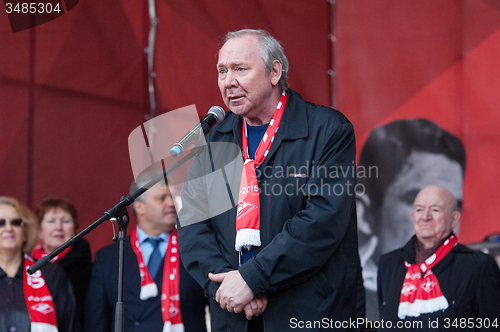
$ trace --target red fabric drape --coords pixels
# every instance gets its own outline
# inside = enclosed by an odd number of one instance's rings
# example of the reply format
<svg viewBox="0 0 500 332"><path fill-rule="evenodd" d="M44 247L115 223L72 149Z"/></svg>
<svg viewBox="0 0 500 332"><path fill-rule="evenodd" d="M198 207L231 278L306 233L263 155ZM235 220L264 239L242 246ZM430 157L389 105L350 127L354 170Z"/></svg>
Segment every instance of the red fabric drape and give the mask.
<svg viewBox="0 0 500 332"><path fill-rule="evenodd" d="M328 69L334 69L336 107L346 114L354 124L357 133L359 150L371 129L394 119L410 117L427 117L461 138L468 150L461 238L463 242L479 241L488 233L498 229L494 213L498 159L500 114L497 110L500 66L497 60L500 54L500 6L496 1L394 0L340 0L331 5L326 1L230 1L216 2L205 0L164 1L157 1L158 24L155 63L159 110L158 114L195 103L201 117L212 105L222 105L216 82L215 66L221 39L226 32L246 27L267 29L282 42L290 61L290 86L312 102L329 105L333 97ZM126 193L133 178L128 155L127 137L131 131L145 121L144 115L149 113L145 49L149 24L147 1L82 0L69 12L59 18L30 30L12 33L6 13L0 15L0 192L35 205L48 195L72 199L80 213L82 227L88 225ZM111 230L88 235L93 251L110 242Z"/></svg>

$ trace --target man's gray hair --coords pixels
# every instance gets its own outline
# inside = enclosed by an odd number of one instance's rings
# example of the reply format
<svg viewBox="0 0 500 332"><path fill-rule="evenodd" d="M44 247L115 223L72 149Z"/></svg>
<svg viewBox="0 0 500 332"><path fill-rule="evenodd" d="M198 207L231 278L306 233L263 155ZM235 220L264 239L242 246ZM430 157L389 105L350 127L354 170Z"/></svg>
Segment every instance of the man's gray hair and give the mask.
<svg viewBox="0 0 500 332"><path fill-rule="evenodd" d="M158 171L148 171L141 173L134 182L133 180L130 186L129 194L132 194L147 184L162 173ZM146 196L148 192L147 191L135 199L137 201L144 202ZM162 186L160 187L164 188L166 183L168 185L167 179L163 178L165 179L159 181L157 185ZM136 211L133 204L129 205L135 217L136 215Z"/></svg>
<svg viewBox="0 0 500 332"><path fill-rule="evenodd" d="M253 35L257 37L259 41L261 49L261 57L263 58L267 72L270 73L274 65L274 60L278 60L282 66L282 74L279 83L280 87L285 91L288 90L287 76L289 69L289 64L284 52L283 48L279 42L265 30L245 29L240 30L228 33L225 38L224 43L233 38L242 37L248 35Z"/></svg>

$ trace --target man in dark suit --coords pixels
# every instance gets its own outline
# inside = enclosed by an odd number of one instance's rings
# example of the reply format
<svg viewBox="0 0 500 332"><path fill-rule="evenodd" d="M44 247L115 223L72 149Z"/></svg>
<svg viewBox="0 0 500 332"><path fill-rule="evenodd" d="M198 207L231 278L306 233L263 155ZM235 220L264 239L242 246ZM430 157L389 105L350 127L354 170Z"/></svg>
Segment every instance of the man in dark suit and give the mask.
<svg viewBox="0 0 500 332"><path fill-rule="evenodd" d="M132 206L132 210L139 223L125 242L125 268L123 300L124 304L124 330L152 332L157 331L183 331L206 332L205 309L207 302L202 289L189 275L178 258L177 234L175 224L177 215L171 191L163 180L137 199ZM96 254L87 297L85 327L87 331L98 332L114 331L115 309L117 299L118 265L119 246L116 242L100 250ZM158 173L152 172L144 172L131 185L130 192L132 193L152 180Z"/></svg>
<svg viewBox="0 0 500 332"><path fill-rule="evenodd" d="M363 270L364 284L366 292L366 318L371 321L378 321L377 272L381 255L404 246L414 233L414 229L411 214L415 197L421 189L432 184L438 185L450 191L457 200L460 212L463 194L463 184L466 167L466 152L463 144L459 138L428 119L403 119L394 121L372 130L362 149L358 164L358 185L364 189L356 197L358 223L359 251Z"/></svg>
<svg viewBox="0 0 500 332"><path fill-rule="evenodd" d="M380 313L380 321L385 323L379 325L378 331L395 330L402 328L413 331L448 331L452 330L471 331L498 331L500 312L498 301L500 297L500 271L493 257L481 252L474 251L458 243L458 239L453 230L460 218L456 200L452 193L441 187L433 185L426 187L419 192L415 200L412 215L415 233L405 246L381 256L378 272L378 290Z"/></svg>

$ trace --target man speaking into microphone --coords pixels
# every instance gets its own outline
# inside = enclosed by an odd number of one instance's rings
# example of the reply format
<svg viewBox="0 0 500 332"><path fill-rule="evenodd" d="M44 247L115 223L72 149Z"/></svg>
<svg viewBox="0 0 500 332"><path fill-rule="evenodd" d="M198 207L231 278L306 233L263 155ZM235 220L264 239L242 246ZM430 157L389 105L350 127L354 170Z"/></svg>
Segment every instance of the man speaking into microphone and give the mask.
<svg viewBox="0 0 500 332"><path fill-rule="evenodd" d="M222 122L214 126L206 139L209 147L216 143L236 144L243 159L236 186L232 182L232 169L222 167L229 194L233 201L233 208L215 215L211 211L217 208L207 203L213 198L212 183L199 176L221 168L220 158L227 158L224 149L213 149L194 158L182 194L183 207L179 213L178 228L181 258L188 271L203 288L210 301L212 331L293 331L292 320L311 322L311 332L322 327L313 323L327 318L346 322L356 317L357 280L360 270L358 253L354 188L355 182L355 139L353 127L347 118L337 110L307 102L287 85L288 61L279 42L264 30L241 30L228 34L218 56L218 83L224 102L230 111ZM208 215L206 219L194 220L194 215Z"/></svg>

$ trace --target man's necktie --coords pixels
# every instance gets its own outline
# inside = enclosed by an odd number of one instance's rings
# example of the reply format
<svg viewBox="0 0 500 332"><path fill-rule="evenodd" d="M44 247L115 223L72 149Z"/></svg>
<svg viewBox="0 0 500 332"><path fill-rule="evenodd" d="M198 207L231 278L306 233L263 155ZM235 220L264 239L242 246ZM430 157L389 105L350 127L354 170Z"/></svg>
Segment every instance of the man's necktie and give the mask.
<svg viewBox="0 0 500 332"><path fill-rule="evenodd" d="M148 241L152 244L153 248L153 250L151 254L148 262L148 266L147 266L150 273L152 279L154 279L159 268L161 264L162 259L159 248L159 243L163 240L160 238L148 238Z"/></svg>

